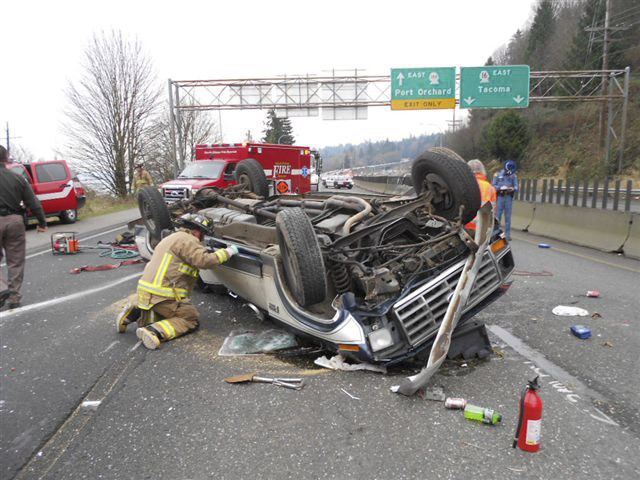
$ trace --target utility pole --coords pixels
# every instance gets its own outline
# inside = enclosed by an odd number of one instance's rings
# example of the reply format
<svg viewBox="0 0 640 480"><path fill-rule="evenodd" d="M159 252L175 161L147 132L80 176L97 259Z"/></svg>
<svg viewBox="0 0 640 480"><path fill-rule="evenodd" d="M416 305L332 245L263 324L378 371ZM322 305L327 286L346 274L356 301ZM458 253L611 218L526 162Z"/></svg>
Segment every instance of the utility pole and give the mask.
<svg viewBox="0 0 640 480"><path fill-rule="evenodd" d="M10 149L10 142L9 125L7 121L6 126L6 148L8 152Z"/></svg>
<svg viewBox="0 0 640 480"><path fill-rule="evenodd" d="M610 37L610 22L611 0L606 0L603 47L603 53L602 70L605 71L609 69L609 50L611 38ZM605 126L607 123L607 110L604 101L601 106L599 121L599 143L601 147L604 145L605 139ZM607 95L609 83L609 74L603 72L602 86L601 95ZM608 99L608 103L611 104L611 99ZM606 134L608 137L609 133L607 130Z"/></svg>

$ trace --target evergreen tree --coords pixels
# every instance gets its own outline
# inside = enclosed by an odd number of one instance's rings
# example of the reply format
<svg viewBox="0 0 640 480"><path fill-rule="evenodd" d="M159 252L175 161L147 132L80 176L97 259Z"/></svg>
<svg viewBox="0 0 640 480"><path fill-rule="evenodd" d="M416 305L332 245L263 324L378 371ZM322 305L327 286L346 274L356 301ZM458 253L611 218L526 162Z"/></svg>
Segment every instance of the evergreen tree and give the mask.
<svg viewBox="0 0 640 480"><path fill-rule="evenodd" d="M517 29L509 42L507 49L507 54L510 64L520 64L525 63L525 59L526 37L520 29Z"/></svg>
<svg viewBox="0 0 640 480"><path fill-rule="evenodd" d="M525 53L525 60L533 69L540 70L544 70L548 65L548 61L550 50L549 39L551 38L555 25L554 7L551 0L541 0L537 7L527 41L527 47Z"/></svg>
<svg viewBox="0 0 640 480"><path fill-rule="evenodd" d="M278 118L274 109L270 109L267 115L267 119L265 122L265 129L263 132L264 135L262 140L264 143L293 145L295 143L295 139L293 135L293 130L289 118Z"/></svg>
<svg viewBox="0 0 640 480"><path fill-rule="evenodd" d="M517 113L510 110L497 115L489 125L486 132L486 145L489 153L499 160L503 161L508 159L519 160L521 159L529 142L530 138L527 126L522 117Z"/></svg>

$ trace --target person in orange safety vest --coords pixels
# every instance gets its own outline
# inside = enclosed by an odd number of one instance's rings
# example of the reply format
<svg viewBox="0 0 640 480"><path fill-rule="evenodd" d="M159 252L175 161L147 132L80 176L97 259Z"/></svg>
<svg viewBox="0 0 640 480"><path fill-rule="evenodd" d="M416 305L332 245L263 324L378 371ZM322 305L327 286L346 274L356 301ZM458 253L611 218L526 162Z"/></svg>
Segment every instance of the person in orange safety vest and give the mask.
<svg viewBox="0 0 640 480"><path fill-rule="evenodd" d="M486 170L484 165L479 159L473 159L468 162L468 164L475 176L479 187L481 198L481 205L483 205L487 202L491 202L495 210L495 208L497 197L496 190L493 186L487 179ZM475 231L477 215L472 221L465 225L467 229Z"/></svg>

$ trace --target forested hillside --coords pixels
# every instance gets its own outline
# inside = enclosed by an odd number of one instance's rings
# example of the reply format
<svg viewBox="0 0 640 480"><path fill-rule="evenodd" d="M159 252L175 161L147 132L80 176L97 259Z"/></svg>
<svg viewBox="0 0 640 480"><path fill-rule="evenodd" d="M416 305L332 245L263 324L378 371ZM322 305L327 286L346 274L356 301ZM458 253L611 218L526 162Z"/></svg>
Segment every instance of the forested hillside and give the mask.
<svg viewBox="0 0 640 480"><path fill-rule="evenodd" d="M513 158L519 162L521 172L534 175L594 177L618 173L618 138L612 137L611 154L607 164L605 160L604 135L600 133L601 104L581 102L562 103L531 102L529 108L513 110L471 110L462 128L445 136L444 143L466 158L479 158L496 167L505 158ZM607 0L539 0L527 25L514 25L514 35L487 58L486 65L530 65L532 71L599 70L603 68L603 47L605 16ZM631 68L630 97L622 174L640 176L640 74L640 0L609 0L611 37L607 69ZM383 163L413 156L419 149L436 140L432 137L418 137L432 140L421 145L414 137L396 142L383 142L325 148L326 165L339 166L345 158L359 166L366 158L375 163ZM614 131L619 135L621 117L618 100L614 105ZM359 154L373 150L374 156Z"/></svg>

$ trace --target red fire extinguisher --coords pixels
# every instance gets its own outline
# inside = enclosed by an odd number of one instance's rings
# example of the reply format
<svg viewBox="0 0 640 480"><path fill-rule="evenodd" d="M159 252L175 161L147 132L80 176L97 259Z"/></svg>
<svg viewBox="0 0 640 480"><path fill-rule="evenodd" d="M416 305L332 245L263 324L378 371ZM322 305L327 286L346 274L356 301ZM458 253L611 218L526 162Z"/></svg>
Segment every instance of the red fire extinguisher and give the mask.
<svg viewBox="0 0 640 480"><path fill-rule="evenodd" d="M513 445L514 449L517 445L521 450L531 452L536 452L540 450L541 428L541 422L543 403L536 391L540 388L537 376L535 379L528 382L528 385L523 389L520 400L519 417Z"/></svg>

